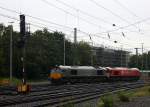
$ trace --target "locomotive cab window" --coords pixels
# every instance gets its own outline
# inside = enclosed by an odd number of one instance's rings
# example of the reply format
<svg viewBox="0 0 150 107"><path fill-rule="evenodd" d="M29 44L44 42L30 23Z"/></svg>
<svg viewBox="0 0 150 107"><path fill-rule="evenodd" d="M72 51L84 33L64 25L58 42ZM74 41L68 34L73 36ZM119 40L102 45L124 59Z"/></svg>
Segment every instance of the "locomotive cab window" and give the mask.
<svg viewBox="0 0 150 107"><path fill-rule="evenodd" d="M77 75L77 70L71 70L71 75Z"/></svg>
<svg viewBox="0 0 150 107"><path fill-rule="evenodd" d="M97 70L97 75L103 75L103 70Z"/></svg>

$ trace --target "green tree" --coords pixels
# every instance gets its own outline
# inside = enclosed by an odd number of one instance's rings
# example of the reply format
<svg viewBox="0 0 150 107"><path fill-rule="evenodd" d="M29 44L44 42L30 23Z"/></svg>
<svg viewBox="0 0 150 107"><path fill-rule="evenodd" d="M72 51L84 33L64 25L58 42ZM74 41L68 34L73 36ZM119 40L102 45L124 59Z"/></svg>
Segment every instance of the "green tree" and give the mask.
<svg viewBox="0 0 150 107"><path fill-rule="evenodd" d="M32 33L31 34L26 40L25 51L26 49L25 60L25 66L26 74L28 79L38 79L47 78L48 71L51 66L59 65L63 65L64 49L64 34L61 32L56 32L52 33L47 30L48 29L44 29L42 30L38 30ZM3 33L0 37L0 76L9 76L9 57L10 45L9 47L10 41L10 27L5 27L4 25L0 25L0 35L2 31L3 29ZM13 76L15 76L19 78L22 77L22 61L21 63L22 49L20 48L19 39L20 41L20 36L19 32L14 31L13 34ZM78 61L79 65L90 65L91 63L91 48L88 44L88 43L82 41L77 44L77 53ZM66 65L73 65L74 55L73 56L74 50L73 52L74 48L73 49L74 44L70 41L66 39L65 41L66 55Z"/></svg>
<svg viewBox="0 0 150 107"><path fill-rule="evenodd" d="M87 43L83 41L82 41L78 43L77 48L77 50L78 54L77 52L78 63L81 65L91 65L91 54L92 54L90 45Z"/></svg>

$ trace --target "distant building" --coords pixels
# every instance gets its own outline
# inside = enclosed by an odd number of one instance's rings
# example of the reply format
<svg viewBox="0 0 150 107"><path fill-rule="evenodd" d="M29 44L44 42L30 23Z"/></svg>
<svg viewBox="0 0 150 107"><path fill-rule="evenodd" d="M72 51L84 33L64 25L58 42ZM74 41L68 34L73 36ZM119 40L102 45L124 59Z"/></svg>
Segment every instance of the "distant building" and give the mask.
<svg viewBox="0 0 150 107"><path fill-rule="evenodd" d="M122 50L111 49L109 48L97 47L93 47L93 54L95 62L94 64L97 65L103 66L108 67L106 66L115 67L126 67L128 66L129 58L129 54L130 52Z"/></svg>

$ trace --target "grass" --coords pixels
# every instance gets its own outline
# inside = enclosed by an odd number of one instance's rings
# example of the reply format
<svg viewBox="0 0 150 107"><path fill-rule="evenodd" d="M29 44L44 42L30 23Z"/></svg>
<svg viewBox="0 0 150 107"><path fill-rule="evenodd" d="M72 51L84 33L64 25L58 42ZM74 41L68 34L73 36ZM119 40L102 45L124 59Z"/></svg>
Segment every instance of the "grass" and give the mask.
<svg viewBox="0 0 150 107"><path fill-rule="evenodd" d="M10 80L9 77L0 77L0 85L9 85L10 84ZM14 77L12 79L12 83L13 85L17 85L22 83L22 80ZM27 80L28 83L34 83L43 82L47 82L46 78L45 80L43 79L41 80Z"/></svg>
<svg viewBox="0 0 150 107"><path fill-rule="evenodd" d="M131 90L127 91L121 91L117 93L113 94L108 94L100 98L100 99L99 103L97 107L115 107L115 104L118 102L129 102L130 100L131 99L139 97L150 96L150 86L146 86L133 90L129 91Z"/></svg>
<svg viewBox="0 0 150 107"><path fill-rule="evenodd" d="M70 103L67 104L60 107L74 107L74 105Z"/></svg>
<svg viewBox="0 0 150 107"><path fill-rule="evenodd" d="M112 96L105 96L101 98L101 104L100 102L99 107L113 107L114 105L114 101Z"/></svg>
<svg viewBox="0 0 150 107"><path fill-rule="evenodd" d="M12 84L20 84L21 82L21 80L16 78L13 78L12 80Z"/></svg>
<svg viewBox="0 0 150 107"><path fill-rule="evenodd" d="M150 86L146 86L144 87L136 89L133 93L132 91L132 96L130 97L137 97L150 96Z"/></svg>
<svg viewBox="0 0 150 107"><path fill-rule="evenodd" d="M12 78L12 83L10 83L10 79L6 77L0 77L0 85L7 85L11 84L16 85L21 83L21 80L20 80L16 78Z"/></svg>
<svg viewBox="0 0 150 107"><path fill-rule="evenodd" d="M150 94L150 88L149 86L148 91Z"/></svg>
<svg viewBox="0 0 150 107"><path fill-rule="evenodd" d="M129 96L128 95L128 94L121 92L119 94L118 92L118 97L120 101L125 102L129 102L130 100Z"/></svg>
<svg viewBox="0 0 150 107"><path fill-rule="evenodd" d="M33 80L28 80L26 81L30 83L35 82L47 82L49 80L47 79L37 79Z"/></svg>

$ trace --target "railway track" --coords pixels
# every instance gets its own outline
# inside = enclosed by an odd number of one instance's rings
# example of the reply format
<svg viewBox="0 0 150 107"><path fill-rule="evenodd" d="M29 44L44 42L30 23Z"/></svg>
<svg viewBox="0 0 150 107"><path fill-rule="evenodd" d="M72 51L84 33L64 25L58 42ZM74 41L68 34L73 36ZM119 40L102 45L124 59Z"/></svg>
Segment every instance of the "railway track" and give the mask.
<svg viewBox="0 0 150 107"><path fill-rule="evenodd" d="M139 82L134 82L128 83L130 82L120 83L109 83L91 84L81 84L71 85L53 86L41 87L41 91L39 86L39 88L33 88L32 92L30 94L26 95L18 95L6 97L3 100L1 97L0 102L0 106L12 106L17 105L17 107L21 106L22 107L30 106L34 107L43 106L52 106L56 107L57 106L61 106L70 103L77 103L91 99L97 98L107 93L111 93L120 91L121 90L129 90L137 88L142 86L145 84L141 81L137 81Z"/></svg>

